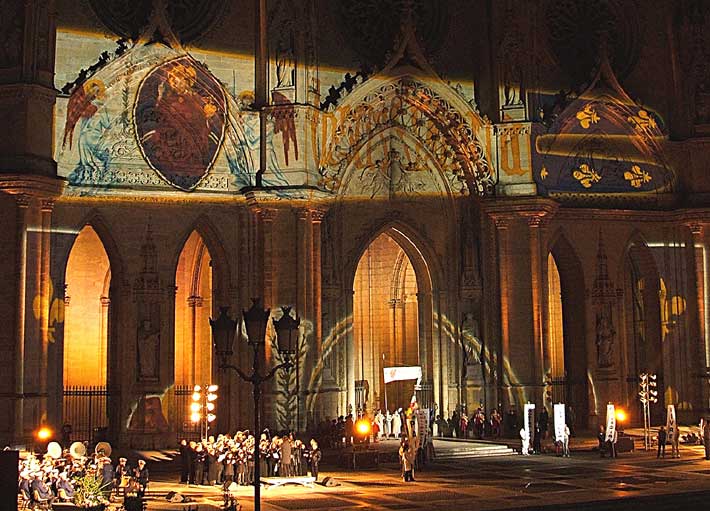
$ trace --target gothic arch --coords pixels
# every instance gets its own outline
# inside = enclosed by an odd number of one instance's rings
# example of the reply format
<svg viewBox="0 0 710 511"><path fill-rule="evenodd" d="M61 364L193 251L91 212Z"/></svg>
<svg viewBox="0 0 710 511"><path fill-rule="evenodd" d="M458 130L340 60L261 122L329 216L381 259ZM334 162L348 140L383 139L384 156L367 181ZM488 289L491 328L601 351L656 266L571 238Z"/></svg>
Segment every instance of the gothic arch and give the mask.
<svg viewBox="0 0 710 511"><path fill-rule="evenodd" d="M183 232L182 236L178 239L177 248L173 255L172 268L176 269L185 244L192 233L195 232L201 237L212 259L212 265L216 278L213 279L214 283L213 296L221 303L215 305L226 305L230 304L229 295L231 284L231 274L227 252L215 227L207 216L201 215ZM174 277L174 270L172 274Z"/></svg>
<svg viewBox="0 0 710 511"><path fill-rule="evenodd" d="M399 220L384 219L368 230L366 235L359 240L350 256L346 261L344 274L346 278L345 282L352 288L352 284L358 264L368 246L383 233L390 235L400 246L410 261L417 275L417 284L420 292L426 292L431 293L433 289L440 287L444 274L443 269L437 262L438 260L428 244L423 241L406 223ZM423 276L428 276L425 280Z"/></svg>
<svg viewBox="0 0 710 511"><path fill-rule="evenodd" d="M630 382L627 389L629 406L637 406L635 380L640 372L649 372L658 374L658 384L659 400L662 405L665 387L663 356L664 352L662 314L664 305L659 294L662 288L662 281L657 262L648 243L639 231L634 231L625 247L622 263L622 285L624 290L623 301L624 322L621 328L625 335L624 348L622 352L622 358L625 375ZM662 406L652 407L652 421L658 422L663 419Z"/></svg>
<svg viewBox="0 0 710 511"><path fill-rule="evenodd" d="M576 410L577 426L585 427L590 408L587 372L588 351L586 331L586 294L578 290L586 289L584 268L574 248L561 228L550 239L548 252L554 259L559 275L564 361L564 400ZM548 326L550 319L549 304L546 309L548 313ZM547 292L552 292L548 287Z"/></svg>
<svg viewBox="0 0 710 511"><path fill-rule="evenodd" d="M453 90L436 77L428 76L422 79L421 74L408 69L392 70L394 76L381 75L372 78L346 98L342 105L332 115L324 120L330 138L320 162L321 186L336 193L340 190L344 172L361 150L369 144L375 134L389 127L397 127L410 133L435 157L443 171L452 176L450 180L459 182L459 193L483 196L491 194L493 183L487 149L492 127Z"/></svg>

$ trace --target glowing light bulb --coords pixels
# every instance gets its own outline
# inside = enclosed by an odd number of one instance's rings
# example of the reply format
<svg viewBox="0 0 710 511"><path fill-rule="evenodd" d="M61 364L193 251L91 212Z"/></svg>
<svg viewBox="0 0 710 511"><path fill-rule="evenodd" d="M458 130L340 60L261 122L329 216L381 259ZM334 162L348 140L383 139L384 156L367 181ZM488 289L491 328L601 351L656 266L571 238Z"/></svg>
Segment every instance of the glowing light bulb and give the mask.
<svg viewBox="0 0 710 511"><path fill-rule="evenodd" d="M191 421L194 423L196 423L200 421L201 417L202 416L198 413L192 413L191 416Z"/></svg>

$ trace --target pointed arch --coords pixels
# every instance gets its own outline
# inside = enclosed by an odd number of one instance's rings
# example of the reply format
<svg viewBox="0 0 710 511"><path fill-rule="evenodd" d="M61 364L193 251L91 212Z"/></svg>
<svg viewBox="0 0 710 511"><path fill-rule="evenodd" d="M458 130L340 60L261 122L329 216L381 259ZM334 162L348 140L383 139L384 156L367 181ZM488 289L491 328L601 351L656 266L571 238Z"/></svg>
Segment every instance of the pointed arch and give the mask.
<svg viewBox="0 0 710 511"><path fill-rule="evenodd" d="M178 240L173 258L173 268L177 269L178 262L187 241L194 231L197 233L203 241L211 257L213 271L216 277L213 281L213 293L220 306L229 304L229 294L232 281L228 255L220 236L210 219L205 215L201 215L186 229Z"/></svg>
<svg viewBox="0 0 710 511"><path fill-rule="evenodd" d="M450 181L458 180L461 185L458 191L474 195L487 195L492 192L493 182L488 155L493 126L486 122L449 87L436 77L425 79L409 70L398 69L399 75L391 76L379 76L369 80L349 96L346 100L325 122L331 129L328 134L329 140L320 162L321 186L335 192L339 191L344 172L359 151L373 140L373 135L387 127L398 127L411 133L436 158L444 172L454 177Z"/></svg>
<svg viewBox="0 0 710 511"><path fill-rule="evenodd" d="M556 399L562 398L575 409L577 418L577 426L586 427L586 422L590 409L587 372L586 305L586 295L579 291L586 288L584 268L573 246L561 228L550 239L547 260L548 275L547 290L548 294L547 319L548 328L546 365L555 369L557 379L561 376L561 380L553 383L553 396L557 390ZM553 361L556 353L560 360ZM563 387L555 389L555 384ZM559 291L559 296L554 295Z"/></svg>
<svg viewBox="0 0 710 511"><path fill-rule="evenodd" d="M365 236L358 241L352 255L346 263L345 270L346 281L352 285L357 265L370 244L382 234L386 233L396 241L409 259L417 275L417 284L420 291L429 293L438 288L443 281L444 272L430 245L418 236L405 220L385 218L374 223L374 227L369 230Z"/></svg>
<svg viewBox="0 0 710 511"><path fill-rule="evenodd" d="M636 230L630 236L625 248L621 271L624 293L623 310L625 339L623 357L624 368L630 382L626 390L629 397L629 405L637 407L635 377L642 372L657 373L657 380L659 399L663 398L665 389L663 355L664 347L663 342L662 306L660 294L663 284L656 260L647 241L641 232ZM653 422L663 421L663 406L651 407ZM639 416L643 412L638 408Z"/></svg>

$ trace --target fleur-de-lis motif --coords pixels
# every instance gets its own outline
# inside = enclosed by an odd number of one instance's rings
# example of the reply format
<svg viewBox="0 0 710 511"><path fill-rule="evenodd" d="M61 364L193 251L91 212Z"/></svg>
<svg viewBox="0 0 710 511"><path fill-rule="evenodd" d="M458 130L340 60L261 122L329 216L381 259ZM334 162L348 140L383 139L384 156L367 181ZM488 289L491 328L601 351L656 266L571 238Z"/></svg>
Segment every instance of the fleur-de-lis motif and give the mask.
<svg viewBox="0 0 710 511"><path fill-rule="evenodd" d="M540 171L540 176L542 180L545 180L549 173L548 171L544 165Z"/></svg>
<svg viewBox="0 0 710 511"><path fill-rule="evenodd" d="M637 165L633 165L630 171L625 171L624 176L625 180L629 181L630 185L635 188L640 188L642 184L650 182L652 180L652 176L647 172L643 170Z"/></svg>
<svg viewBox="0 0 710 511"><path fill-rule="evenodd" d="M647 129L656 129L657 125L656 121L646 110L640 109L636 115L629 116L627 119L634 126L637 131L643 131Z"/></svg>
<svg viewBox="0 0 710 511"><path fill-rule="evenodd" d="M580 122L581 128L587 129L593 124L597 123L600 119L600 118L593 106L592 103L587 103L583 109L576 113L576 117Z"/></svg>
<svg viewBox="0 0 710 511"><path fill-rule="evenodd" d="M579 169L574 170L573 177L579 181L584 188L590 188L593 183L597 183L601 180L601 176L592 168L587 164L581 164Z"/></svg>

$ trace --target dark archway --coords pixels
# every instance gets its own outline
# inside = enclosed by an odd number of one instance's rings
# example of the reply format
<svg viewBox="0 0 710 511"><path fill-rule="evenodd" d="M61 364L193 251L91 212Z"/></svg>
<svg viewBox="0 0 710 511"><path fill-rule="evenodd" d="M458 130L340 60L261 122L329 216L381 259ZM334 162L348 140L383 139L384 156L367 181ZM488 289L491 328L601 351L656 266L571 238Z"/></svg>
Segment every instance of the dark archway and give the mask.
<svg viewBox="0 0 710 511"><path fill-rule="evenodd" d="M551 370L554 402L561 401L571 406L574 412L574 426L578 429L587 427L588 418L590 414L587 371L586 312L584 270L571 244L563 235L559 235L551 246L548 256L548 342L546 358L547 369Z"/></svg>

